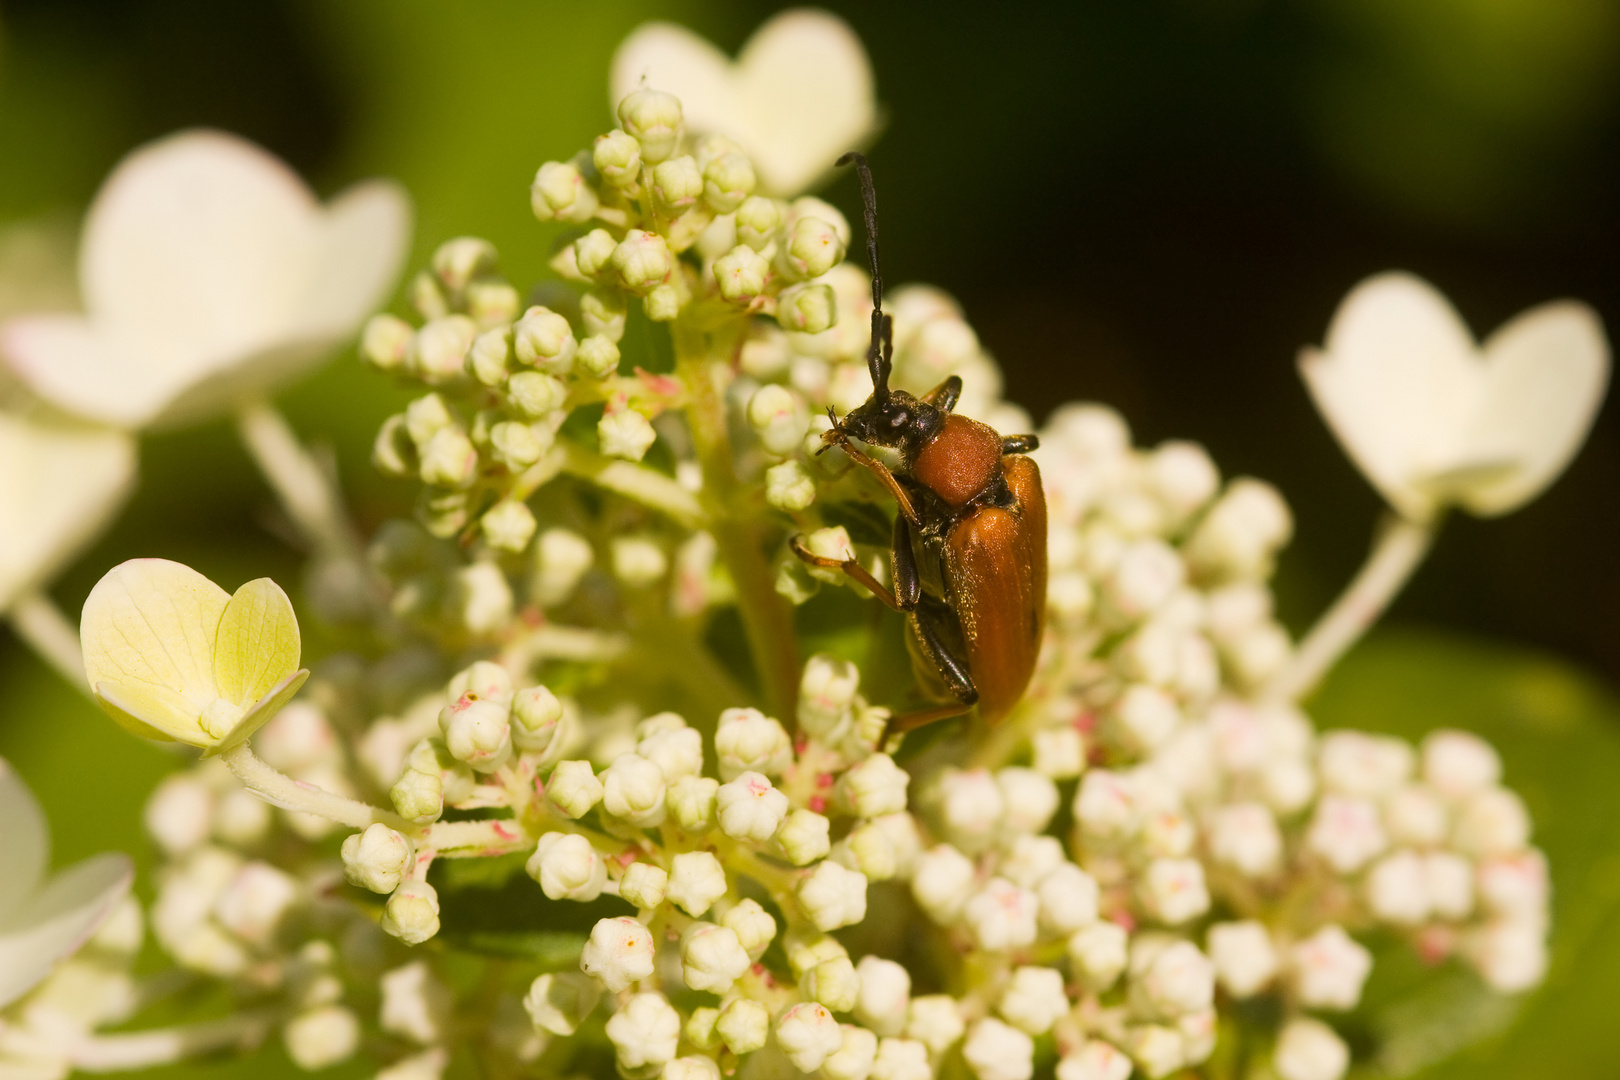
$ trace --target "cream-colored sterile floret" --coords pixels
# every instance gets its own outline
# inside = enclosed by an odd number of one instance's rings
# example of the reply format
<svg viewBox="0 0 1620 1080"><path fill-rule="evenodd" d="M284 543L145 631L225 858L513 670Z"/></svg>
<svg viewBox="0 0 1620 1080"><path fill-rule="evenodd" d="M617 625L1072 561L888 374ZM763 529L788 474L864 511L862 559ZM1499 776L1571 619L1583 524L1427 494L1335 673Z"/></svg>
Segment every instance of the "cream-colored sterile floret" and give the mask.
<svg viewBox="0 0 1620 1080"><path fill-rule="evenodd" d="M791 864L798 866L805 866L827 856L831 849L830 838L830 821L825 816L806 809L796 809L788 813L781 823L772 839L775 847Z"/></svg>
<svg viewBox="0 0 1620 1080"><path fill-rule="evenodd" d="M720 919L720 923L733 931L753 962L757 962L776 935L777 928L774 918L757 902L751 899L744 899L728 909Z"/></svg>
<svg viewBox="0 0 1620 1080"><path fill-rule="evenodd" d="M752 708L726 709L720 716L714 738L719 769L723 780L730 781L745 772L757 772L769 776L780 775L793 760L792 745L786 731L778 721Z"/></svg>
<svg viewBox="0 0 1620 1080"><path fill-rule="evenodd" d="M597 433L602 453L608 456L639 462L657 439L657 433L645 416L626 402L617 398L611 401L597 425Z"/></svg>
<svg viewBox="0 0 1620 1080"><path fill-rule="evenodd" d="M663 822L666 813L665 800L666 787L663 772L656 764L634 753L618 755L600 777L603 788L602 807L608 813L636 827L654 827Z"/></svg>
<svg viewBox="0 0 1620 1080"><path fill-rule="evenodd" d="M1068 1012L1070 1005L1064 990L1063 974L1052 967L1020 966L1014 970L1003 991L997 1008L1002 1017L1028 1035L1041 1035L1049 1030L1059 1017Z"/></svg>
<svg viewBox="0 0 1620 1080"><path fill-rule="evenodd" d="M814 480L802 464L795 460L788 460L766 470L766 500L772 507L787 513L796 513L805 509L813 503L817 494Z"/></svg>
<svg viewBox="0 0 1620 1080"><path fill-rule="evenodd" d="M1207 947L1218 980L1225 991L1235 998L1248 998L1263 989L1271 982L1278 969L1278 958L1269 931L1257 920L1214 924L1208 932Z"/></svg>
<svg viewBox="0 0 1620 1080"><path fill-rule="evenodd" d="M980 1080L1028 1080L1033 1074L1034 1043L1029 1035L994 1018L987 1017L976 1022L969 1033L962 1050L963 1057Z"/></svg>
<svg viewBox="0 0 1620 1080"><path fill-rule="evenodd" d="M689 988L723 995L729 991L735 981L749 968L751 961L735 932L727 927L699 921L690 925L681 937L680 951L683 979Z"/></svg>
<svg viewBox="0 0 1620 1080"><path fill-rule="evenodd" d="M830 860L824 860L799 881L796 891L798 901L813 925L824 932L860 922L865 916L867 880L863 874L845 868Z"/></svg>
<svg viewBox="0 0 1620 1080"><path fill-rule="evenodd" d="M855 970L859 978L859 989L853 1011L859 1021L879 1035L898 1035L903 1031L910 999L911 978L907 969L895 961L869 955L862 958Z"/></svg>
<svg viewBox="0 0 1620 1080"><path fill-rule="evenodd" d="M715 1031L731 1052L738 1055L750 1053L765 1046L770 1030L770 1014L763 1004L739 996L721 1011L715 1023Z"/></svg>

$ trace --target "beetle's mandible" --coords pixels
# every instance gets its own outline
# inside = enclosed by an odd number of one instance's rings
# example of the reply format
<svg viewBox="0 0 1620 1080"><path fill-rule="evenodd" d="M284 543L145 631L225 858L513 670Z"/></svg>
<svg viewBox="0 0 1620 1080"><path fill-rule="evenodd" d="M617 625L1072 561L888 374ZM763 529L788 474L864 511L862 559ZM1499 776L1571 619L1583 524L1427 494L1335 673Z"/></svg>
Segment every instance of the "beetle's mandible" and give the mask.
<svg viewBox="0 0 1620 1080"><path fill-rule="evenodd" d="M1038 467L1025 453L1038 446L1035 435L1001 436L986 424L951 413L962 391L961 378L953 375L921 397L888 386L892 365L892 321L882 308L875 192L866 158L851 151L838 164L854 163L860 180L874 304L867 360L873 384L872 395L823 434L824 450L837 445L890 491L897 503L891 549L892 592L853 559L842 561L813 554L795 537L792 550L809 565L842 570L908 619L908 640L914 668L927 696L942 704L891 720L888 734L897 734L974 709L991 725L1003 719L1020 700L1034 672L1044 630L1047 575L1047 510ZM894 450L900 461L892 469L857 446L856 442Z"/></svg>

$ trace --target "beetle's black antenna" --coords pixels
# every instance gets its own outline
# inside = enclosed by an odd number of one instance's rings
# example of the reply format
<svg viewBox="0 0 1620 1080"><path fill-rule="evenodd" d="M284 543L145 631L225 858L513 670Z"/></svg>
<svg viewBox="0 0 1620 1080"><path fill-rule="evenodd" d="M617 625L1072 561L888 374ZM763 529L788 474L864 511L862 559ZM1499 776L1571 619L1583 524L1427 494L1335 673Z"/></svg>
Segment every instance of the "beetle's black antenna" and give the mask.
<svg viewBox="0 0 1620 1080"><path fill-rule="evenodd" d="M881 400L888 396L888 379L892 365L892 320L882 310L882 281L880 269L877 226L877 205L874 185L867 159L861 152L851 151L838 158L836 164L841 166L853 163L858 175L863 199L866 240L872 279L873 310L871 328L871 338L867 359L874 386L874 395Z"/></svg>

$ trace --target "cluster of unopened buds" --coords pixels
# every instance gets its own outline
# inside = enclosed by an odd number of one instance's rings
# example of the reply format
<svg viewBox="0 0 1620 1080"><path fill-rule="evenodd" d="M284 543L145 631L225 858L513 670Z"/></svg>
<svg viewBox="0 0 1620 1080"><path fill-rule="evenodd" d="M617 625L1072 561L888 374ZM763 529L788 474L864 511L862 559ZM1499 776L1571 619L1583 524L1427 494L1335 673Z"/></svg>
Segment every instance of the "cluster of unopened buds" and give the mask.
<svg viewBox="0 0 1620 1080"><path fill-rule="evenodd" d="M817 594L851 580L791 548L890 577L889 495L828 430L871 396L872 277L845 260L850 226L827 202L766 191L744 147L712 131L689 132L680 99L644 85L618 103L619 125L572 160L541 165L529 194L537 218L571 227L551 265L562 279L523 297L480 238L446 242L408 288L419 322L378 314L361 332L361 357L422 392L376 436L375 466L422 485L414 520L386 522L362 554L330 520L316 557L351 562L313 606L366 644L304 668L291 600L265 578L228 593L188 568L152 558L114 568L86 601L81 630L89 693L123 727L204 752L154 791L144 822L166 860L147 919L181 974L157 986L130 977L141 913L110 877L96 937L0 1016L0 1070L130 1067L258 1041L275 1030L305 1070L372 1053L385 1080L431 1080L469 1051L500 1075L605 1075L672 1080L812 1074L831 1080L1026 1080L1043 1067L1062 1080L1114 1080L1200 1069L1228 1038L1280 1080L1340 1080L1351 1059L1332 1017L1358 1007L1374 956L1361 939L1403 939L1428 963L1458 960L1503 994L1535 986L1547 968L1548 868L1492 747L1465 731L1435 731L1416 747L1396 737L1316 729L1298 702L1416 565L1444 505L1511 507L1557 475L1532 439L1518 488L1444 488L1396 469L1378 480L1403 515L1348 598L1297 646L1273 614L1269 577L1294 525L1281 495L1256 478L1225 478L1196 443L1137 449L1122 418L1102 405L1060 406L1039 433L1049 564L1044 643L1024 697L994 726L977 718L902 737L890 712L918 696L894 636L846 596ZM1030 430L958 307L938 289L892 289L893 385L918 394L959 377L957 411L1007 433ZM1379 278L1353 296L1309 374L1331 415L1377 301L1432 303L1409 279ZM194 977L224 985L234 1014L163 1038L91 1036ZM620 348L638 321L667 326L674 358L631 364Z"/></svg>

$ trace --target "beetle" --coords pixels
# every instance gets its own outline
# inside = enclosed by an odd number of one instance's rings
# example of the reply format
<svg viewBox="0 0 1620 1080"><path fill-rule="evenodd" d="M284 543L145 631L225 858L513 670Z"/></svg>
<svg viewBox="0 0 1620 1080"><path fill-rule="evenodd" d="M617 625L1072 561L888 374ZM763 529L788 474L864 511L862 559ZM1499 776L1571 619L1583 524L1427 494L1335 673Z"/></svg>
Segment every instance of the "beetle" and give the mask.
<svg viewBox="0 0 1620 1080"><path fill-rule="evenodd" d="M952 413L963 387L955 374L921 397L889 387L893 350L891 317L882 310L875 189L865 156L851 151L837 160L839 165L853 163L860 179L873 303L868 365L874 387L869 399L840 419L829 407L833 426L822 434L820 453L837 446L887 488L897 502L890 553L892 590L878 581L854 559L840 560L815 554L796 536L790 545L807 565L840 570L908 618L907 646L926 697L942 704L891 720L887 734L894 735L974 709L991 725L1003 719L1024 694L1034 671L1044 629L1047 571L1047 513L1038 465L1025 455L1039 444L1034 434L1002 436L986 424ZM899 462L892 469L854 443L893 450Z"/></svg>

